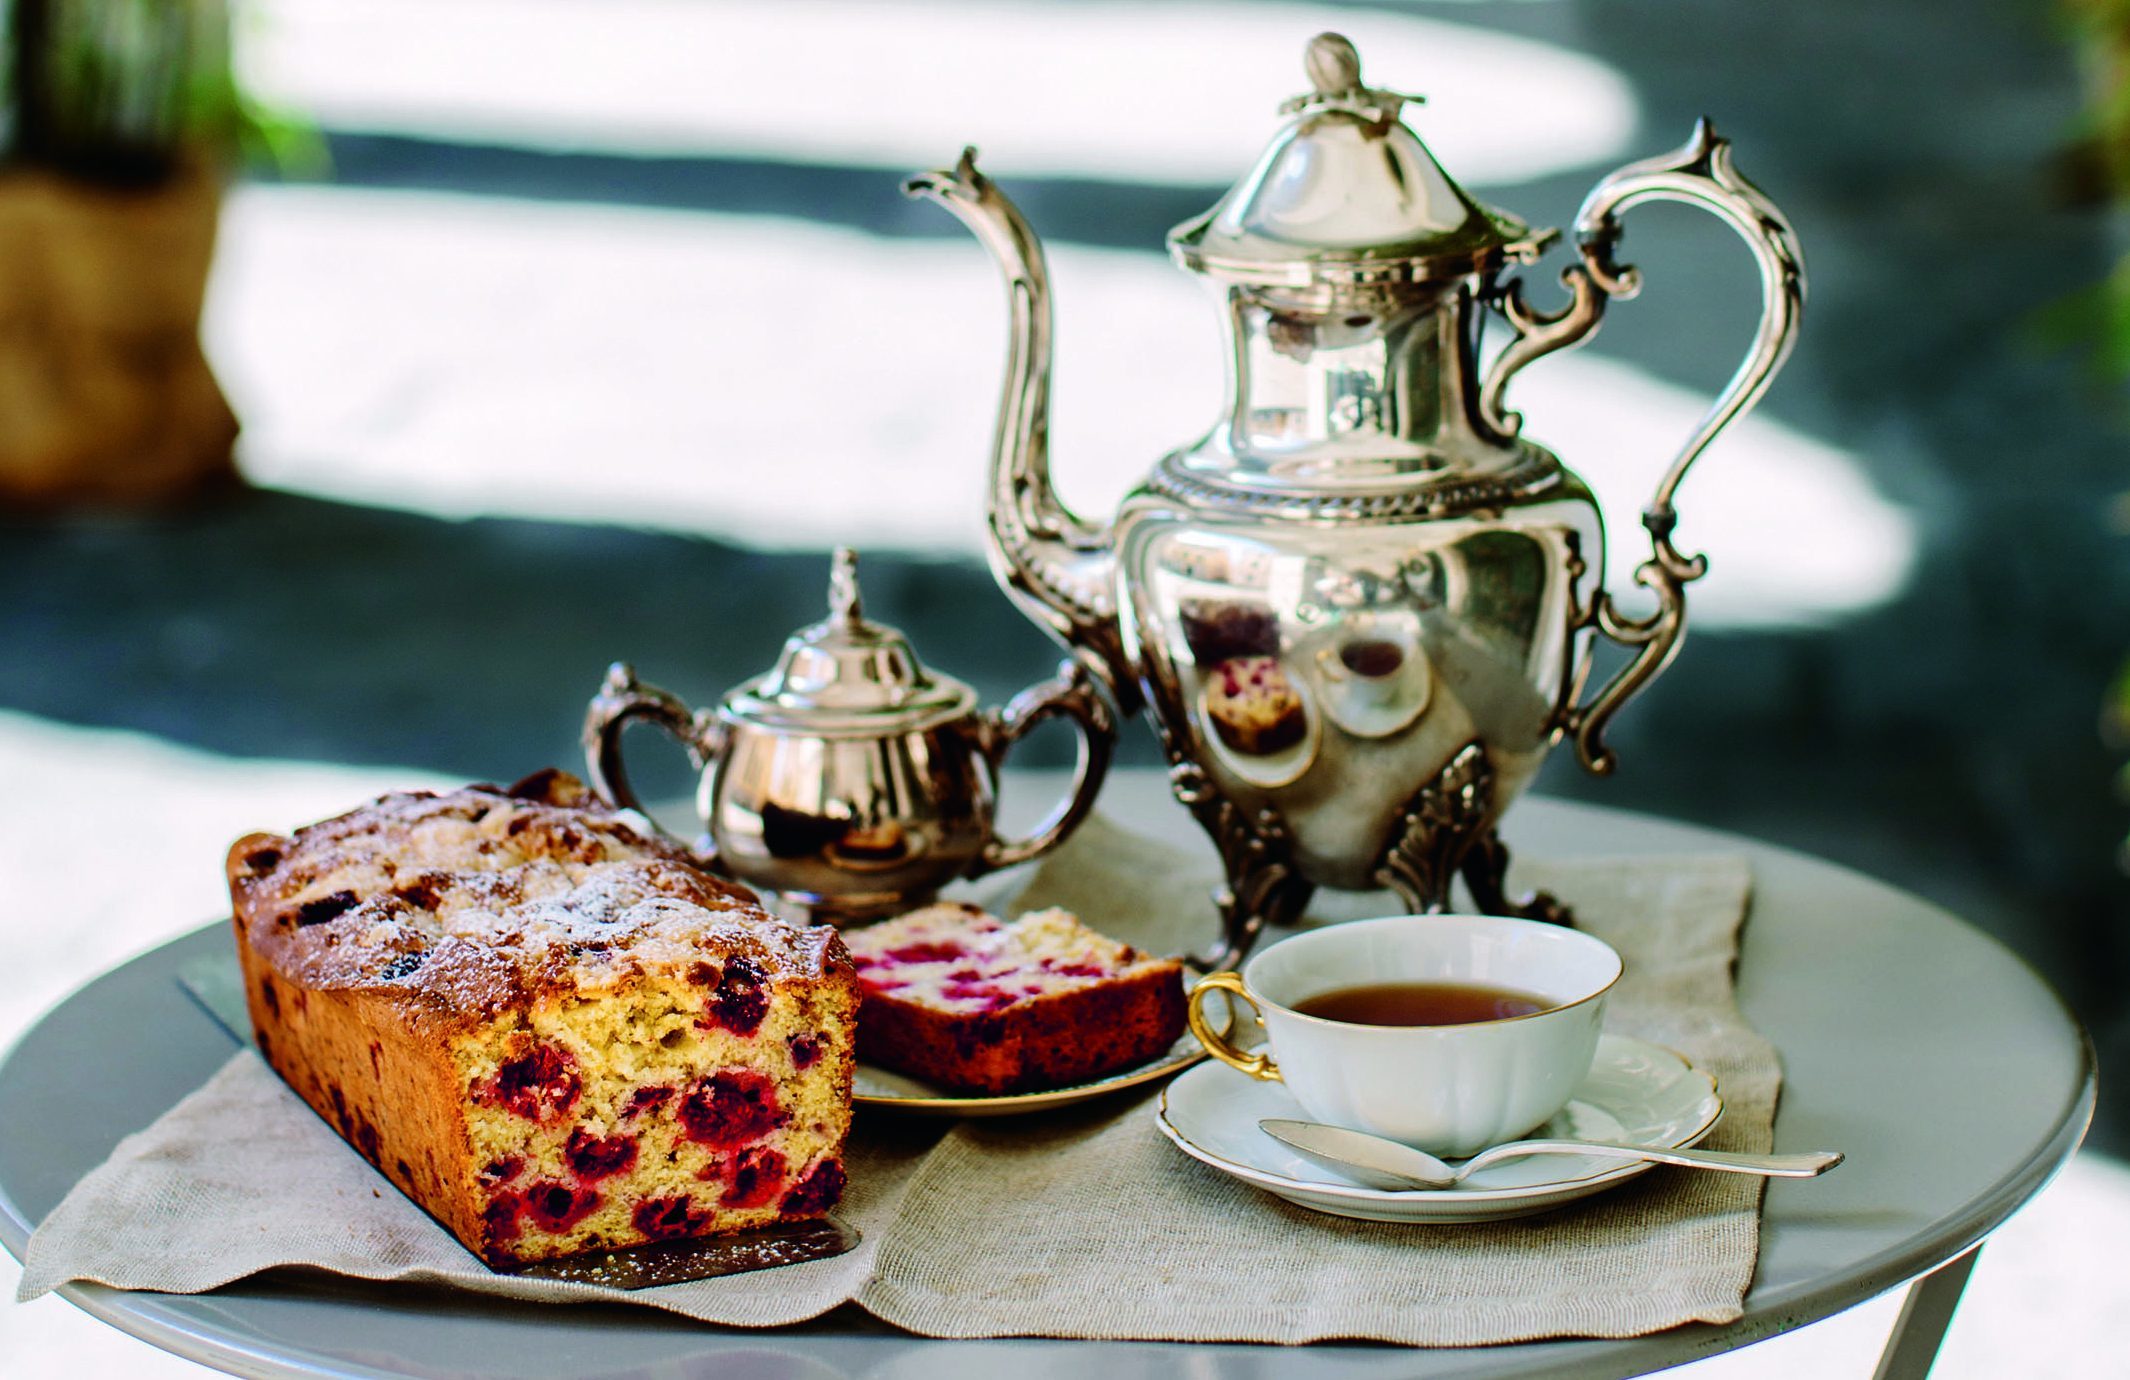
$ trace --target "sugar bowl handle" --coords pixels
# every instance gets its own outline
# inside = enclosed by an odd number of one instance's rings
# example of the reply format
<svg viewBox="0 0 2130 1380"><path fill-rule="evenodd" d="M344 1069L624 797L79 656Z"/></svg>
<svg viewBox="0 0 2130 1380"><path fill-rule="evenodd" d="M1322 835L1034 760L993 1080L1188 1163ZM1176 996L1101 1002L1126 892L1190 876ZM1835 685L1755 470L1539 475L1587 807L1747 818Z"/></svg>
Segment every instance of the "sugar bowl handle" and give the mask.
<svg viewBox="0 0 2130 1380"><path fill-rule="evenodd" d="M637 812L665 833L638 799L628 781L622 754L622 731L631 720L653 723L682 744L699 772L719 758L724 745L724 724L710 711L692 712L681 699L659 688L641 683L628 663L612 663L599 692L590 703L581 736L592 789L605 803ZM693 848L699 858L713 862L715 852L707 836Z"/></svg>
<svg viewBox="0 0 2130 1380"><path fill-rule="evenodd" d="M1020 692L1002 709L984 711L977 719L977 744L997 774L1012 746L1043 720L1059 716L1071 720L1079 735L1077 762L1072 788L1031 835L1018 841L1002 838L994 831L968 875L976 876L1038 858L1059 844L1089 813L1105 777L1114 746L1115 720L1112 710L1086 670L1075 661L1062 663L1056 677Z"/></svg>

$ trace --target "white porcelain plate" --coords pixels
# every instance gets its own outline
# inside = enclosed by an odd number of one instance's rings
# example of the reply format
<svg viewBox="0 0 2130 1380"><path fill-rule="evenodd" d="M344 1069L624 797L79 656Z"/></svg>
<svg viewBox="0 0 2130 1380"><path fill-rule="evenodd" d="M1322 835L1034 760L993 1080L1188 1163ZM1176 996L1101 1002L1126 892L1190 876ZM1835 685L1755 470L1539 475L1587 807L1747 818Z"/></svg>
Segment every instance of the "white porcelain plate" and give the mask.
<svg viewBox="0 0 2130 1380"><path fill-rule="evenodd" d="M1227 769L1251 784L1264 788L1287 785L1300 778L1314 760L1319 750L1323 731L1319 712L1306 686L1297 677L1289 676L1290 683L1300 701L1305 731L1297 741L1272 753L1253 755L1236 751L1223 740L1214 726L1209 708L1210 685L1201 686L1197 699L1197 710L1205 741L1211 752Z"/></svg>
<svg viewBox="0 0 2130 1380"><path fill-rule="evenodd" d="M860 1106L878 1106L919 1114L960 1117L994 1117L1042 1111L1077 1103L1163 1078L1206 1057L1204 1048L1187 1032L1165 1053L1152 1060L1089 1082L1048 1090L997 1095L955 1094L919 1079L861 1063L855 1069L853 1102Z"/></svg>
<svg viewBox="0 0 2130 1380"><path fill-rule="evenodd" d="M1425 1223L1458 1223L1497 1220L1549 1210L1637 1176L1654 1166L1587 1157L1537 1156L1484 1168L1453 1189L1386 1191L1368 1187L1311 1161L1257 1129L1261 1118L1308 1118L1282 1084L1257 1081L1216 1061L1181 1076L1164 1091L1156 1117L1161 1129L1186 1155L1303 1207L1364 1220ZM1602 1035L1592 1069L1563 1111L1536 1132L1536 1136L1616 1141L1662 1148L1693 1145L1713 1129L1723 1110L1713 1077L1671 1050L1626 1036Z"/></svg>

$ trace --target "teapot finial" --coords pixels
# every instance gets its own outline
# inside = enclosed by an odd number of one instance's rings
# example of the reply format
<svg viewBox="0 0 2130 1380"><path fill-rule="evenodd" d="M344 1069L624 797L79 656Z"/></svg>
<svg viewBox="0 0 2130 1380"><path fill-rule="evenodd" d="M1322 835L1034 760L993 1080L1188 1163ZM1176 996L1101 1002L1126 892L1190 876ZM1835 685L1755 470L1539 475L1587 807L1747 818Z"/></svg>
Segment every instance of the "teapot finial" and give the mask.
<svg viewBox="0 0 2130 1380"><path fill-rule="evenodd" d="M1342 34L1326 31L1309 40L1303 64L1312 86L1311 92L1288 99L1279 108L1284 115L1326 106L1350 108L1387 127L1397 121L1402 105L1424 103L1423 97L1366 86L1362 80L1360 59L1353 43Z"/></svg>
<svg viewBox="0 0 2130 1380"><path fill-rule="evenodd" d="M1343 34L1326 31L1309 40L1305 56L1305 69L1317 96L1330 97L1354 94L1363 90L1360 62L1356 48Z"/></svg>
<svg viewBox="0 0 2130 1380"><path fill-rule="evenodd" d="M838 546L833 551L829 593L829 608L832 619L847 625L856 625L864 619L857 569L857 553L850 546Z"/></svg>

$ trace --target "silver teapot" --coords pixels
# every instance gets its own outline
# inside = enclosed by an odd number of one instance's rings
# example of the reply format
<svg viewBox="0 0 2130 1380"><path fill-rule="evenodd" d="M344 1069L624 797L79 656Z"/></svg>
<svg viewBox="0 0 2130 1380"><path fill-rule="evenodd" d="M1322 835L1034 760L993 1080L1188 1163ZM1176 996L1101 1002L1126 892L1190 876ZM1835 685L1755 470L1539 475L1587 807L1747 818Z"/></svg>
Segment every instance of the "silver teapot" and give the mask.
<svg viewBox="0 0 2130 1380"><path fill-rule="evenodd" d="M695 852L710 868L776 894L816 919L844 925L920 906L946 883L1032 860L1059 844L1088 813L1105 775L1114 740L1114 715L1084 669L1068 661L1055 678L1019 693L1002 709L982 709L969 685L921 665L903 633L864 617L853 551L842 547L833 556L828 619L794 633L773 670L726 693L714 710L695 711L664 690L641 683L627 663L615 663L588 711L583 731L588 777L603 800L647 815L628 782L622 756L622 730L634 720L654 724L684 745L701 774L696 803L705 830ZM1029 837L1003 839L995 829L996 781L1008 750L1035 725L1053 716L1068 719L1079 732L1078 766L1070 791Z"/></svg>
<svg viewBox="0 0 2130 1380"><path fill-rule="evenodd" d="M1327 33L1310 41L1305 64L1313 89L1281 107L1290 118L1246 176L1211 210L1169 232L1171 257L1218 291L1231 373L1225 411L1205 436L1164 456L1105 527L1075 517L1053 491L1046 452L1052 309L1043 252L1025 218L975 167L975 153L904 185L961 218L1002 265L1010 297L1010 349L986 503L992 564L1008 594L1099 678L1124 714L1150 709L1178 796L1210 834L1224 863L1221 948L1203 961L1229 967L1267 923L1297 918L1313 888L1392 889L1415 911L1445 909L1457 873L1484 911L1568 919L1552 897L1506 895L1498 819L1563 736L1593 774L1615 767L1604 733L1618 711L1672 660L1686 629L1686 588L1707 566L1675 546L1675 494L1688 469L1721 428L1757 401L1793 345L1806 284L1800 255L1785 216L1733 168L1729 146L1702 120L1685 147L1605 176L1581 205L1563 304L1536 306L1515 267L1535 263L1555 236L1475 201L1450 180L1400 115L1411 97L1364 85L1353 45ZM1617 259L1623 210L1648 200L1676 200L1710 211L1743 237L1760 267L1764 312L1749 354L1665 473L1643 515L1654 552L1634 573L1655 607L1632 613L1604 590L1605 528L1588 488L1551 453L1522 436L1507 386L1531 362L1589 338L1610 301L1635 295L1640 274ZM1623 665L1585 698L1601 637L1627 649ZM1487 308L1502 315L1514 335L1489 363L1480 355Z"/></svg>

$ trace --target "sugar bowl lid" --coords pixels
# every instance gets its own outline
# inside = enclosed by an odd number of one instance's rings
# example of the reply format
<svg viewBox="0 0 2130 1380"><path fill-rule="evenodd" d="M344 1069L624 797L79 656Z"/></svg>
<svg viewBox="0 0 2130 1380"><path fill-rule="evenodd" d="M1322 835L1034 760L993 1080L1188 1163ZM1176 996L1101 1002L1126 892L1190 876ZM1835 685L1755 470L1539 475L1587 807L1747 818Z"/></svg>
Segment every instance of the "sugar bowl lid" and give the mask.
<svg viewBox="0 0 2130 1380"><path fill-rule="evenodd" d="M955 678L925 669L902 632L864 618L853 549L839 546L834 553L830 580L828 617L791 635L772 671L735 689L723 700L722 713L733 720L838 737L885 735L915 730L968 712L977 702L975 690Z"/></svg>
<svg viewBox="0 0 2130 1380"><path fill-rule="evenodd" d="M1311 39L1304 62L1314 90L1281 106L1291 117L1248 173L1213 209L1169 232L1171 255L1186 268L1231 281L1286 286L1419 282L1462 276L1507 259L1526 261L1536 256L1553 236L1474 200L1452 181L1400 116L1403 106L1420 98L1365 86L1354 45L1341 35L1326 32Z"/></svg>

